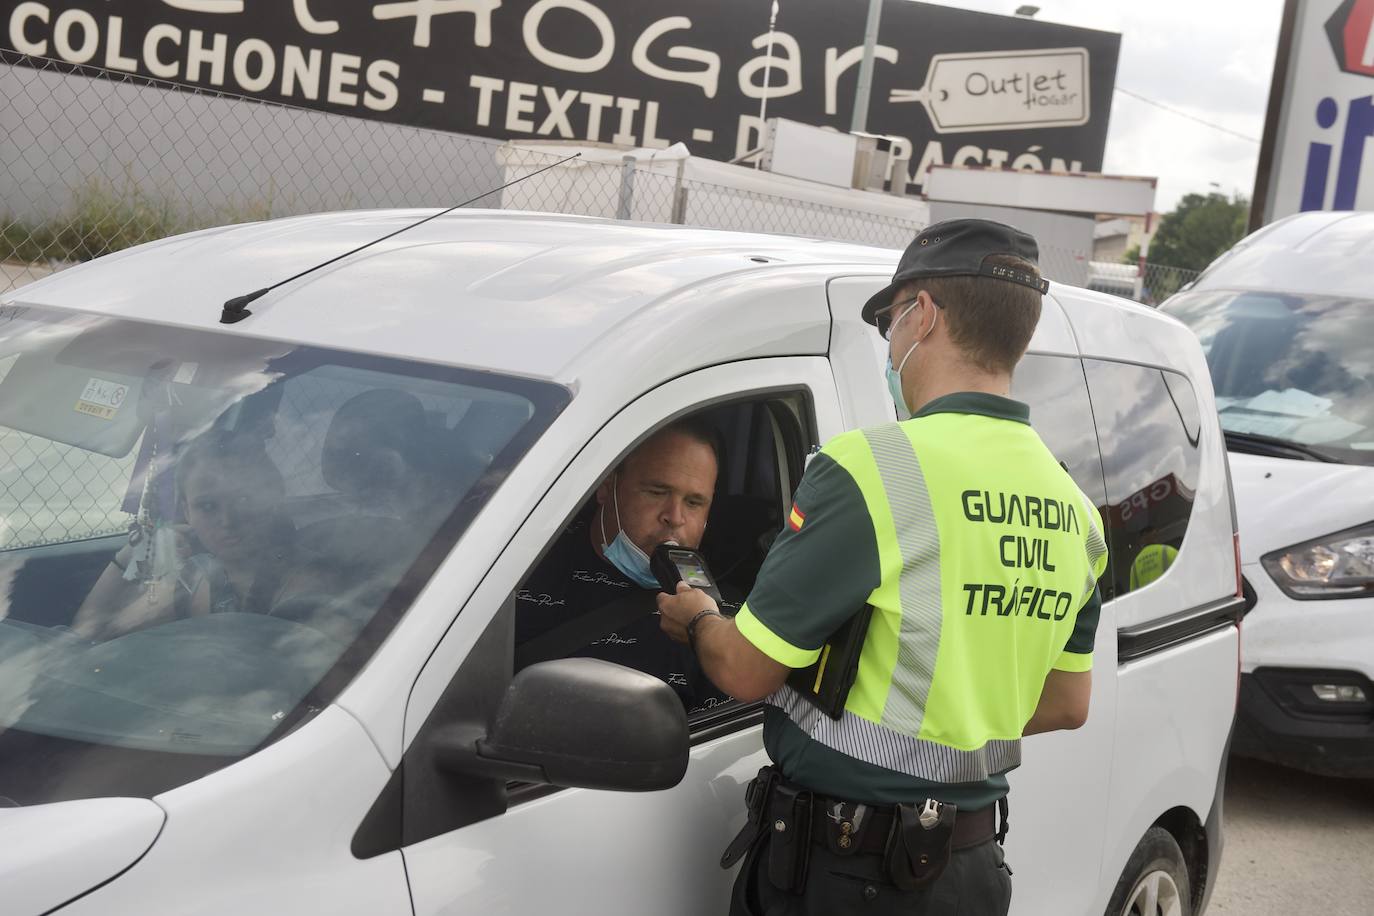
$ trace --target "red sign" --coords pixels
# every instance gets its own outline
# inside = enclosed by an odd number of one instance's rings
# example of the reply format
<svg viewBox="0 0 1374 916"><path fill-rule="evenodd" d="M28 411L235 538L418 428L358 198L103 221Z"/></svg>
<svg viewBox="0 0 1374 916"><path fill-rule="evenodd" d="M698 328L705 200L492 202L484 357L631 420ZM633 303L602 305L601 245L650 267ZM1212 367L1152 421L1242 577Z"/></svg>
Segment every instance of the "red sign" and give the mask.
<svg viewBox="0 0 1374 916"><path fill-rule="evenodd" d="M1374 0L1344 0L1326 24L1326 30L1339 66L1346 72L1374 77Z"/></svg>

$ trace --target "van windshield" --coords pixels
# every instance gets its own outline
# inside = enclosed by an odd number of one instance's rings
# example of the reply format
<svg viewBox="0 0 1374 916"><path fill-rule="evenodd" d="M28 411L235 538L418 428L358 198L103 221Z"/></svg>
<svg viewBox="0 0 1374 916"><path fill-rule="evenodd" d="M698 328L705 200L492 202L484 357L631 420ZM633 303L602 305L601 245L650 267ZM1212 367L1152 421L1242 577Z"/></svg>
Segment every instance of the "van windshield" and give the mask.
<svg viewBox="0 0 1374 916"><path fill-rule="evenodd" d="M1233 445L1269 443L1278 447L1294 445L1293 455L1346 463L1374 465L1374 300L1254 291L1207 290L1186 292L1171 299L1162 309L1185 323L1197 334L1207 357L1221 423Z"/></svg>
<svg viewBox="0 0 1374 916"><path fill-rule="evenodd" d="M253 752L326 706L362 667L499 484L568 401L566 389L538 381L255 339L21 306L0 307L0 803L26 804L104 795L151 796Z"/></svg>

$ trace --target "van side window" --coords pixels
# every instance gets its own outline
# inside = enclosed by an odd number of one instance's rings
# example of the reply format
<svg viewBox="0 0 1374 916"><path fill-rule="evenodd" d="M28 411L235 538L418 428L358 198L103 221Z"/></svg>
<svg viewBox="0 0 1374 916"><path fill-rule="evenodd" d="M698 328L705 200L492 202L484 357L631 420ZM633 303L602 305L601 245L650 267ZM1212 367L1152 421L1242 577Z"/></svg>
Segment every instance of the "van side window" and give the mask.
<svg viewBox="0 0 1374 916"><path fill-rule="evenodd" d="M812 440L804 396L772 395L700 411L650 430L629 453L603 472L601 483L569 520L516 591L515 669L560 657L593 657L630 667L663 679L679 695L694 727L728 718L740 707L708 681L690 649L672 642L661 630L655 608L659 586L636 575L634 554L668 538L701 551L723 596L722 611L733 615L748 594L773 538L781 530L784 511L802 474L807 447Z"/></svg>
<svg viewBox="0 0 1374 916"><path fill-rule="evenodd" d="M1106 489L1090 400L1081 360L1070 357L1030 354L1015 367L1012 395L1030 406L1032 426L1054 455L1066 468L1075 482L1101 511L1106 504Z"/></svg>
<svg viewBox="0 0 1374 916"><path fill-rule="evenodd" d="M1186 376L1157 368L1099 360L1084 360L1099 437L1108 498L1103 515L1111 558L1110 583L1104 583L1103 598L1107 599L1140 588L1164 575L1177 557L1188 525L1198 485L1200 464L1199 447L1200 414L1193 388Z"/></svg>

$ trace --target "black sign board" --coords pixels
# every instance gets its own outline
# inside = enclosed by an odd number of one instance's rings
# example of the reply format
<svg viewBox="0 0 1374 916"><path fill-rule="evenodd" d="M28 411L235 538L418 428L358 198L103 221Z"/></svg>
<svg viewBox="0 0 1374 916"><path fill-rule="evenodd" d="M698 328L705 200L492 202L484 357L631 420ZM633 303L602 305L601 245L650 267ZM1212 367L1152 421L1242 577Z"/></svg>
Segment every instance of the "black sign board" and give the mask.
<svg viewBox="0 0 1374 916"><path fill-rule="evenodd" d="M650 147L682 140L695 154L729 160L758 145L762 115L849 129L867 5L863 0L780 0L774 31L769 31L771 0L113 0L0 0L0 44L29 55L383 121L493 137L604 141ZM882 11L868 130L900 138L920 172L932 162L1012 168L1101 170L1120 35L897 0L886 0Z"/></svg>

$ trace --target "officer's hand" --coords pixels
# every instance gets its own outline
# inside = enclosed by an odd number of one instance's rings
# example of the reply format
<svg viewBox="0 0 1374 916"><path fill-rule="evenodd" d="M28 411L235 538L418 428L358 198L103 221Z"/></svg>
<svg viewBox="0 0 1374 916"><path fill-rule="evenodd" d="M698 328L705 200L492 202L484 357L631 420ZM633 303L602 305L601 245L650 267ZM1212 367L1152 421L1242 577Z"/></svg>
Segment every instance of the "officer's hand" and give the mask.
<svg viewBox="0 0 1374 916"><path fill-rule="evenodd" d="M691 587L684 582L679 581L675 595L659 593L657 597L661 629L673 640L680 643L688 643L687 624L701 611L711 609L719 611L715 601L703 591Z"/></svg>

